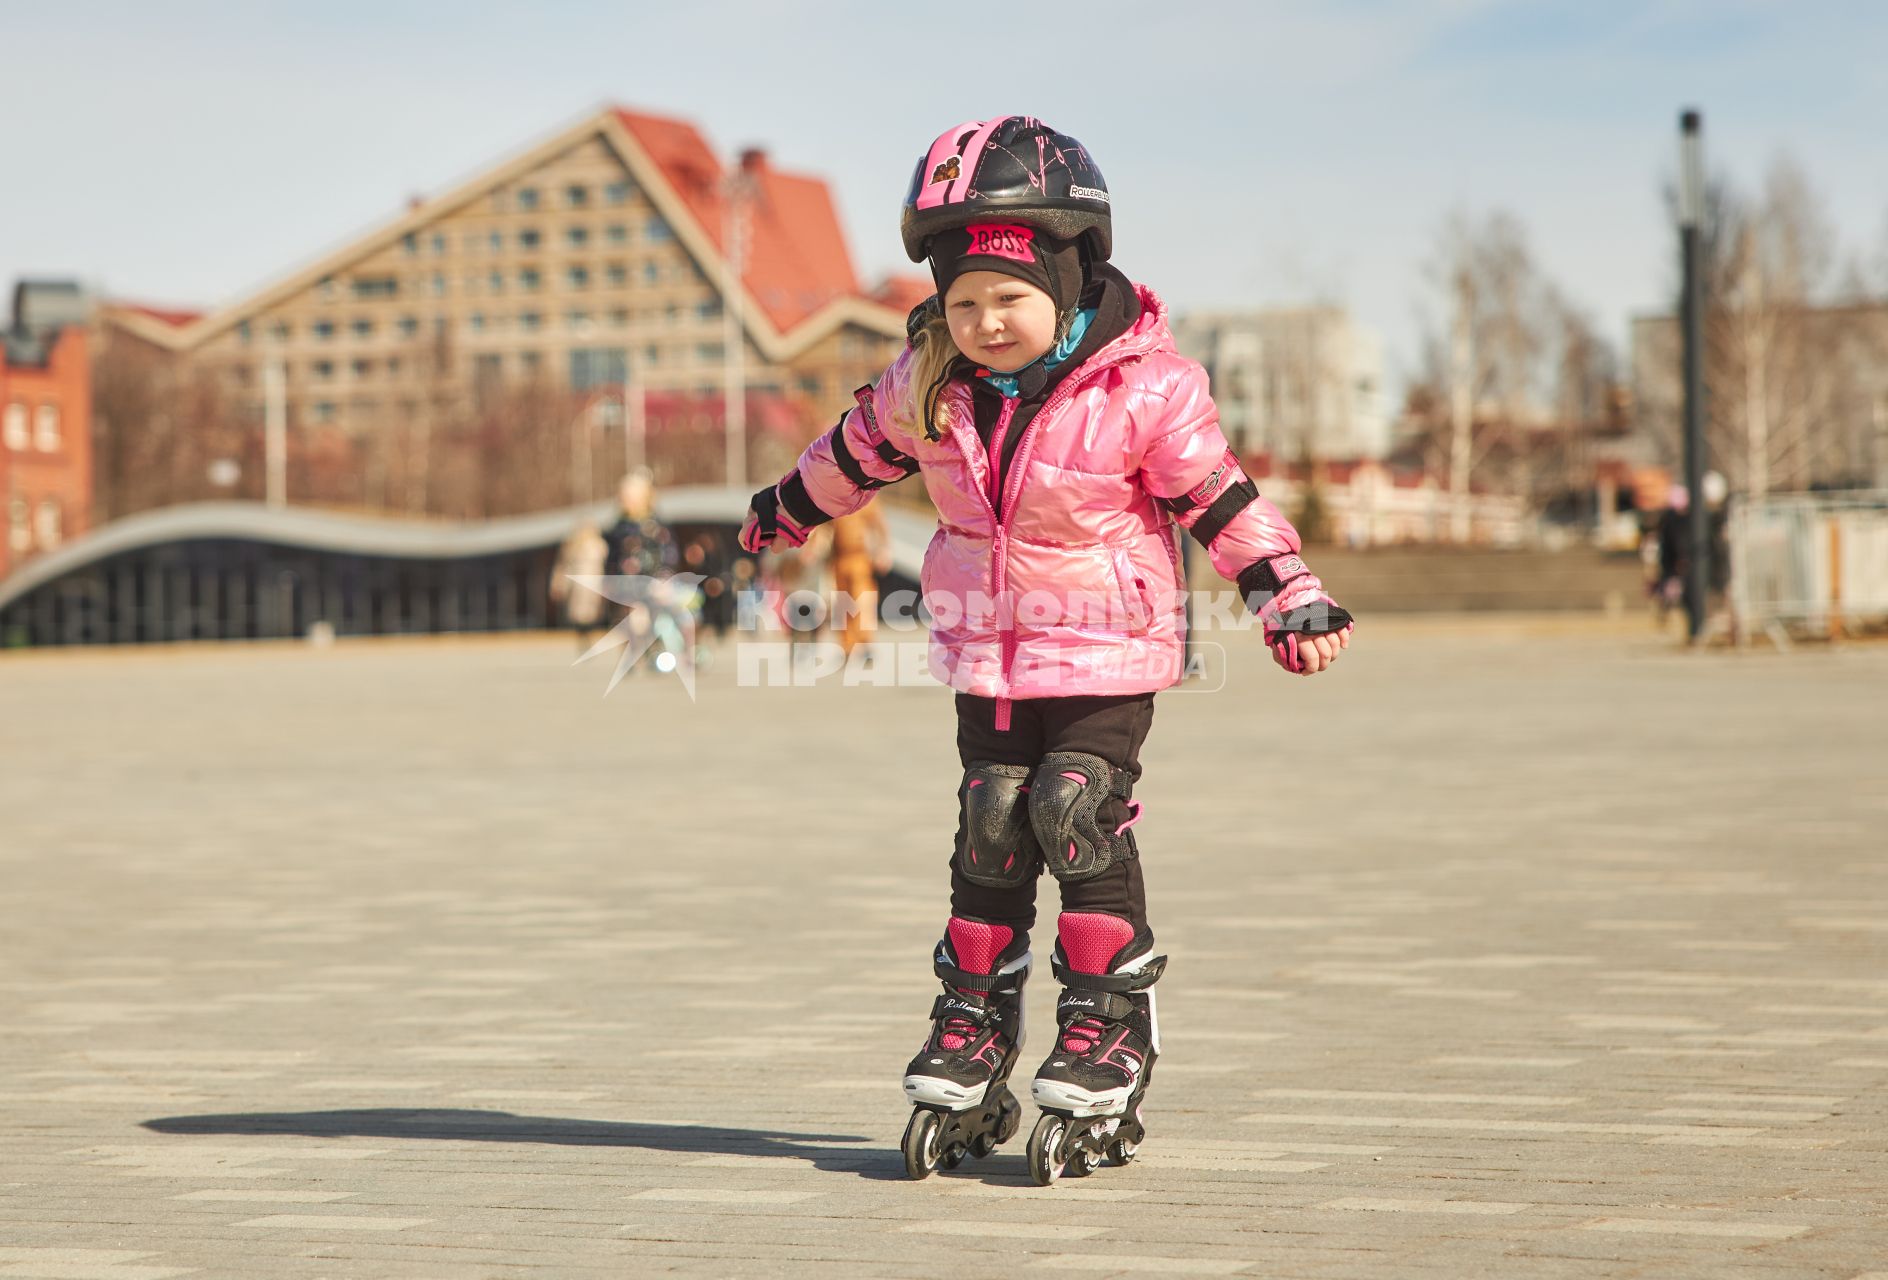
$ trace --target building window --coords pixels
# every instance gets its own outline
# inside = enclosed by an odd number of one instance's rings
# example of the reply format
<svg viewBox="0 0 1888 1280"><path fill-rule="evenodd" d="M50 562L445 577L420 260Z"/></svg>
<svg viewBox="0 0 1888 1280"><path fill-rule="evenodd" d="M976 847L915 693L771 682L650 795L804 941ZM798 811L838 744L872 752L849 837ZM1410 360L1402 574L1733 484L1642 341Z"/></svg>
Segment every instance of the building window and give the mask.
<svg viewBox="0 0 1888 1280"><path fill-rule="evenodd" d="M272 325L270 332L271 338L277 342L285 342L292 336L292 327L287 321L278 321Z"/></svg>
<svg viewBox="0 0 1888 1280"><path fill-rule="evenodd" d="M8 404L5 409L4 428L4 439L7 449L15 451L25 451L30 445L28 429L29 418L28 409L24 403L16 401Z"/></svg>
<svg viewBox="0 0 1888 1280"><path fill-rule="evenodd" d="M633 184L627 180L618 180L607 185L604 189L604 197L607 203L613 205L620 205L626 203L633 193Z"/></svg>
<svg viewBox="0 0 1888 1280"><path fill-rule="evenodd" d="M519 359L520 366L528 378L534 377L540 372L542 365L542 354L535 351L528 351L520 354Z"/></svg>
<svg viewBox="0 0 1888 1280"><path fill-rule="evenodd" d="M698 319L705 321L720 320L722 313L721 305L719 299L711 299L700 303L696 308Z"/></svg>
<svg viewBox="0 0 1888 1280"><path fill-rule="evenodd" d="M566 274L567 285L570 289L579 290L587 288L589 284L589 271L583 266L573 265L568 268Z"/></svg>
<svg viewBox="0 0 1888 1280"><path fill-rule="evenodd" d="M30 505L24 498L13 498L9 504L9 539L12 550L16 552L24 552L31 549L32 539L30 524Z"/></svg>
<svg viewBox="0 0 1888 1280"><path fill-rule="evenodd" d="M335 295L335 284L332 277L324 277L317 284L317 294L323 299L332 299Z"/></svg>
<svg viewBox="0 0 1888 1280"><path fill-rule="evenodd" d="M334 403L329 401L320 401L312 404L311 418L316 423L330 423L334 420L336 413L336 407Z"/></svg>
<svg viewBox="0 0 1888 1280"><path fill-rule="evenodd" d="M570 351L570 369L569 386L574 391L582 392L600 387L625 385L627 381L626 353L621 349L578 349Z"/></svg>
<svg viewBox="0 0 1888 1280"><path fill-rule="evenodd" d="M720 362L724 356L724 345L720 343L699 343L696 350L697 358L704 362Z"/></svg>
<svg viewBox="0 0 1888 1280"><path fill-rule="evenodd" d="M654 366L661 363L661 350L657 345L651 344L645 347L643 355L643 363L648 366Z"/></svg>
<svg viewBox="0 0 1888 1280"><path fill-rule="evenodd" d="M624 308L618 308L610 311L608 317L610 325L617 328L624 328L628 326L629 320L629 311Z"/></svg>
<svg viewBox="0 0 1888 1280"><path fill-rule="evenodd" d="M652 217L648 222L646 230L647 239L653 243L667 242L673 239L672 231L660 217Z"/></svg>
<svg viewBox="0 0 1888 1280"><path fill-rule="evenodd" d="M504 284L504 277L501 271L492 271L488 276L487 283L488 291L492 294L499 294L503 292Z"/></svg>
<svg viewBox="0 0 1888 1280"><path fill-rule="evenodd" d="M402 363L399 357L389 357L386 361L386 369L389 377L397 377L400 373L402 369Z"/></svg>
<svg viewBox="0 0 1888 1280"><path fill-rule="evenodd" d="M518 319L519 327L526 332L537 332L541 326L541 315L536 312L524 312L519 314Z"/></svg>
<svg viewBox="0 0 1888 1280"><path fill-rule="evenodd" d="M312 363L310 367L311 374L315 380L328 380L332 378L334 370L333 362L326 360L320 360Z"/></svg>
<svg viewBox="0 0 1888 1280"><path fill-rule="evenodd" d="M469 327L472 332L482 332L485 326L485 318L483 312L473 312L469 318Z"/></svg>
<svg viewBox="0 0 1888 1280"><path fill-rule="evenodd" d="M626 244L628 240L628 233L626 225L619 223L612 223L606 229L606 236L609 242L615 244Z"/></svg>
<svg viewBox="0 0 1888 1280"><path fill-rule="evenodd" d="M56 451L60 445L60 414L59 405L52 403L43 403L38 406L35 418L36 447L42 451Z"/></svg>
<svg viewBox="0 0 1888 1280"><path fill-rule="evenodd" d="M566 189L566 202L569 207L576 208L586 207L588 201L589 193L587 187L580 184L571 184Z"/></svg>
<svg viewBox="0 0 1888 1280"><path fill-rule="evenodd" d="M434 273L431 277L430 285L432 295L436 297L444 296L446 291L445 278L442 273Z"/></svg>
<svg viewBox="0 0 1888 1280"><path fill-rule="evenodd" d="M539 206L539 192L534 188L527 187L518 189L515 198L517 208L522 211L536 211Z"/></svg>
<svg viewBox="0 0 1888 1280"><path fill-rule="evenodd" d="M372 360L363 358L353 360L351 367L353 376L356 380L371 378L373 365Z"/></svg>
<svg viewBox="0 0 1888 1280"><path fill-rule="evenodd" d="M418 319L412 316L403 316L398 322L398 331L402 337L410 338L416 335L418 328Z"/></svg>
<svg viewBox="0 0 1888 1280"><path fill-rule="evenodd" d="M566 242L568 249L579 250L587 247L589 240L589 232L587 228L582 226L573 226L566 229Z"/></svg>
<svg viewBox="0 0 1888 1280"><path fill-rule="evenodd" d="M607 266L607 275L608 283L612 286L622 286L627 284L627 267L621 263L612 263Z"/></svg>
<svg viewBox="0 0 1888 1280"><path fill-rule="evenodd" d="M495 230L489 232L487 239L488 250L493 253L500 253L503 248L504 240L502 232Z"/></svg>
<svg viewBox="0 0 1888 1280"><path fill-rule="evenodd" d="M351 325L351 332L355 338L370 338L374 332L374 324L370 319L355 319Z"/></svg>
<svg viewBox="0 0 1888 1280"><path fill-rule="evenodd" d="M408 232L403 238L402 243L404 252L411 257L417 255L419 250L417 233Z"/></svg>
<svg viewBox="0 0 1888 1280"><path fill-rule="evenodd" d="M526 292L535 291L541 287L541 274L536 268L524 268L519 271L519 287Z"/></svg>
<svg viewBox="0 0 1888 1280"><path fill-rule="evenodd" d="M538 229L532 228L526 228L518 231L518 242L521 249L534 250L541 245L541 235Z"/></svg>
<svg viewBox="0 0 1888 1280"><path fill-rule="evenodd" d="M588 326L590 322L589 313L582 310L574 309L567 312L565 319L567 327L573 330L580 330Z"/></svg>
<svg viewBox="0 0 1888 1280"><path fill-rule="evenodd" d="M326 320L319 320L314 323L312 327L313 334L316 339L322 341L330 340L334 337L335 327L332 321Z"/></svg>
<svg viewBox="0 0 1888 1280"><path fill-rule="evenodd" d="M246 320L239 323L236 327L236 334L240 343L244 345L250 345L253 336L250 322Z"/></svg>
<svg viewBox="0 0 1888 1280"><path fill-rule="evenodd" d="M364 299L396 297L398 292L398 281L396 277L367 277L355 278L352 282L352 292L356 298Z"/></svg>
<svg viewBox="0 0 1888 1280"><path fill-rule="evenodd" d="M432 245L433 253L437 256L446 254L447 238L443 232L435 232L432 237Z"/></svg>
<svg viewBox="0 0 1888 1280"><path fill-rule="evenodd" d="M643 270L644 283L652 285L659 281L660 271L657 263L652 260L644 263Z"/></svg>

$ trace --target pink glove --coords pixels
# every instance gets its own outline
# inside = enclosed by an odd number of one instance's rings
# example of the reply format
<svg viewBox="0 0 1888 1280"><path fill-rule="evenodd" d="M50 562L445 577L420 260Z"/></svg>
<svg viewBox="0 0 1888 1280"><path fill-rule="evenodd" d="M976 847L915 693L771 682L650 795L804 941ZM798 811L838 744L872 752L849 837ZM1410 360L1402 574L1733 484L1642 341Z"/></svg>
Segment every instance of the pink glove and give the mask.
<svg viewBox="0 0 1888 1280"><path fill-rule="evenodd" d="M1293 674L1310 674L1301 648L1309 637L1339 635L1341 644L1347 644L1355 619L1326 595L1320 581L1297 554L1283 554L1257 562L1239 575L1238 584L1244 597L1264 628L1265 639L1280 666Z"/></svg>
<svg viewBox="0 0 1888 1280"><path fill-rule="evenodd" d="M781 510L777 486L771 486L756 493L751 500L749 510L737 537L738 543L743 550L756 554L769 545L782 545L791 548L803 547L810 531L798 525Z"/></svg>

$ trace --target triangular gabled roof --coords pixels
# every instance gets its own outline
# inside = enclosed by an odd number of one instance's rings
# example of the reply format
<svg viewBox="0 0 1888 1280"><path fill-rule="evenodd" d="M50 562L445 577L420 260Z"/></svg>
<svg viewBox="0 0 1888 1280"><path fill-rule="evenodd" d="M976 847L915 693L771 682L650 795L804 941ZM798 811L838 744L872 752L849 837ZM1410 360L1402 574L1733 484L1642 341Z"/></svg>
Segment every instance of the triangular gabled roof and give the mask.
<svg viewBox="0 0 1888 1280"><path fill-rule="evenodd" d="M787 331L831 301L862 295L826 182L773 169L762 152L747 151L739 169L750 185L743 280L752 298L781 332ZM619 109L614 113L661 172L669 188L679 196L719 257L725 250L727 173L697 129L687 122Z"/></svg>
<svg viewBox="0 0 1888 1280"><path fill-rule="evenodd" d="M608 106L435 198L413 202L404 214L232 305L196 315L127 305L106 308L114 322L161 346L184 351L370 255L526 173L584 139L601 133L717 289L724 277L724 167L695 126L685 121ZM785 360L841 323L852 322L894 336L903 332L904 314L864 293L856 277L830 192L822 179L774 171L758 151L743 158L753 198L748 212L748 246L742 270L742 314L750 338L769 360Z"/></svg>

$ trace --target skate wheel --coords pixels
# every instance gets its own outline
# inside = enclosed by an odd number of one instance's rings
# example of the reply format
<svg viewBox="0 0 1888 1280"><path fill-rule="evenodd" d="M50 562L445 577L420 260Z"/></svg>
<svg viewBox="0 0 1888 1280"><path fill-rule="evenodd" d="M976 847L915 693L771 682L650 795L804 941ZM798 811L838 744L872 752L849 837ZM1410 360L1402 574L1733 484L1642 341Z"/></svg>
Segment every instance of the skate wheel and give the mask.
<svg viewBox="0 0 1888 1280"><path fill-rule="evenodd" d="M994 1152L998 1144L997 1135L985 1133L977 1136L972 1142L969 1149L970 1154L979 1159L987 1158Z"/></svg>
<svg viewBox="0 0 1888 1280"><path fill-rule="evenodd" d="M1072 1177L1085 1177L1093 1173L1100 1165L1102 1158L1101 1152L1087 1145L1082 1145L1073 1152L1068 1159L1066 1171Z"/></svg>
<svg viewBox="0 0 1888 1280"><path fill-rule="evenodd" d="M968 1150L963 1144L954 1144L944 1149L939 1164L945 1170L954 1170L961 1164L968 1154Z"/></svg>
<svg viewBox="0 0 1888 1280"><path fill-rule="evenodd" d="M1067 1132L1066 1122L1058 1116L1046 1113L1038 1120L1027 1142L1027 1160L1032 1179L1037 1185L1046 1186L1053 1184L1061 1174L1063 1166L1061 1147Z"/></svg>
<svg viewBox="0 0 1888 1280"><path fill-rule="evenodd" d="M935 1170L941 1158L940 1145L942 1126L938 1114L923 1108L916 1108L913 1112L904 1134L902 1147L907 1175L914 1180L923 1180Z"/></svg>
<svg viewBox="0 0 1888 1280"><path fill-rule="evenodd" d="M1138 1143L1122 1138L1115 1138L1107 1146L1107 1157L1110 1163L1116 1166L1126 1166L1134 1160L1138 1151Z"/></svg>

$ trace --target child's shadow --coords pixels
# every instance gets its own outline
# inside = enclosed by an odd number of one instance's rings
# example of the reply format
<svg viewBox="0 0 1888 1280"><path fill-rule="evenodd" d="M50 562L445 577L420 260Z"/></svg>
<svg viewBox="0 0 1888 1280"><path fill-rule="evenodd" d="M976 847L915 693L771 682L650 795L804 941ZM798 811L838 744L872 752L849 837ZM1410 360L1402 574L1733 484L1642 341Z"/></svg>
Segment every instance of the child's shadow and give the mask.
<svg viewBox="0 0 1888 1280"><path fill-rule="evenodd" d="M475 1141L632 1148L702 1156L727 1155L808 1160L820 1170L853 1173L873 1181L904 1178L901 1156L896 1151L833 1144L862 1144L870 1139L853 1135L813 1134L688 1125L521 1116L500 1111L436 1108L376 1108L326 1111L237 1113L165 1117L142 1122L145 1128L159 1133L197 1135L305 1136L319 1138L363 1137L381 1139Z"/></svg>

